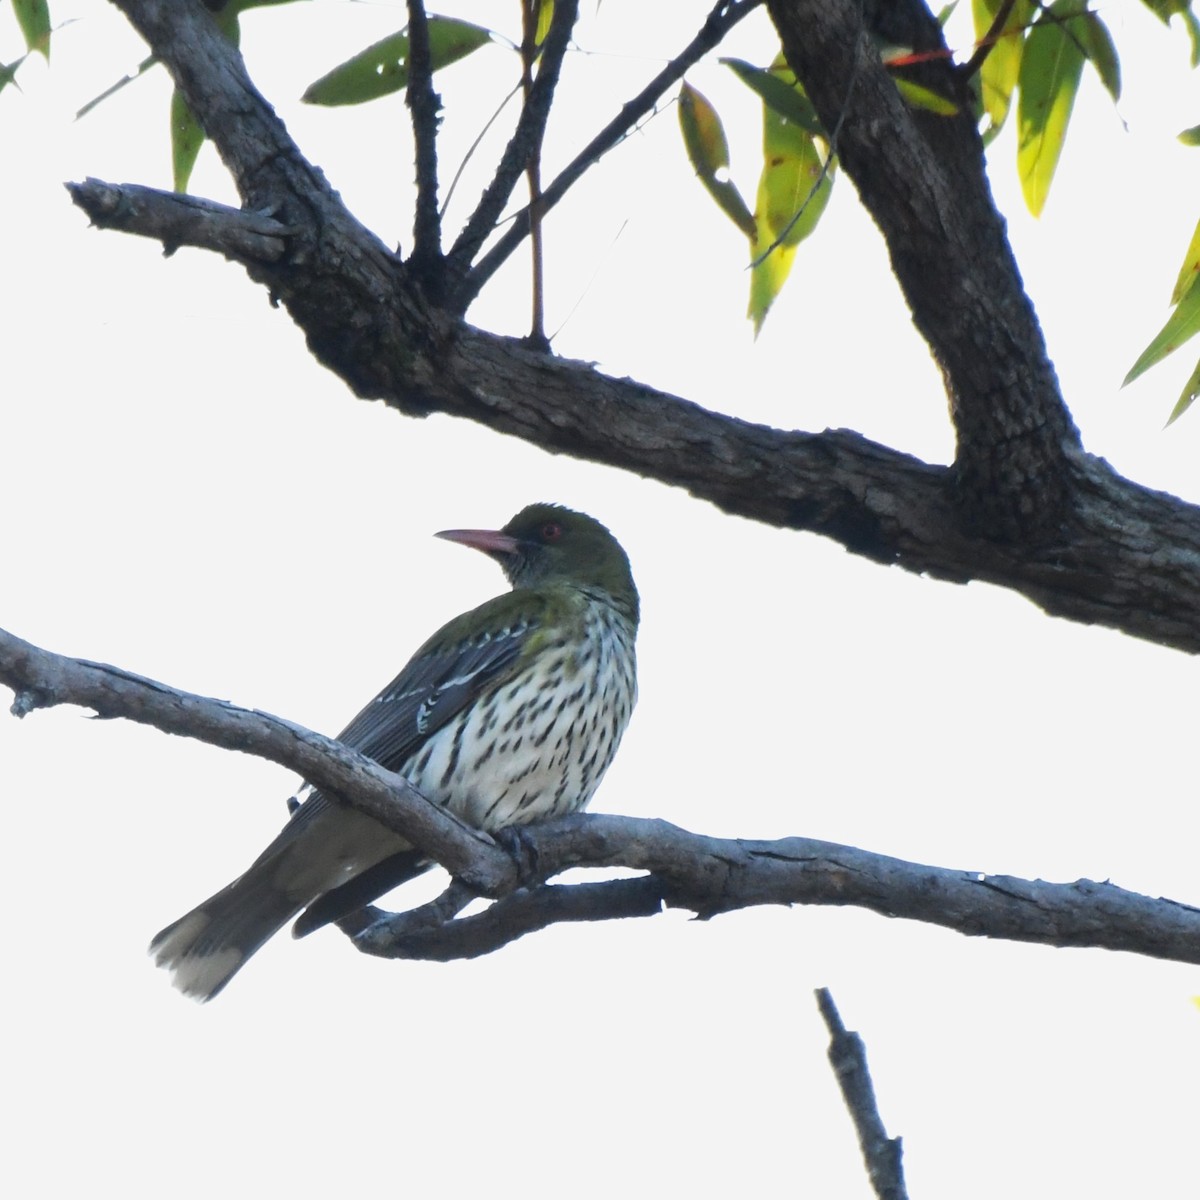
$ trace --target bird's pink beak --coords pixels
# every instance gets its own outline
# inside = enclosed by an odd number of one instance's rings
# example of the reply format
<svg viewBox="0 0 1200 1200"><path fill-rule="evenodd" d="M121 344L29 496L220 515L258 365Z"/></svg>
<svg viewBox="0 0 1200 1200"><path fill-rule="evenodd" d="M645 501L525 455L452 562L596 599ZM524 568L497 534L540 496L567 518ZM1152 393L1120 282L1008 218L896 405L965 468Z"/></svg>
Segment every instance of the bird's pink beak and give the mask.
<svg viewBox="0 0 1200 1200"><path fill-rule="evenodd" d="M437 532L434 536L473 548L490 555L505 555L515 553L520 547L518 540L500 531L469 529L452 529Z"/></svg>

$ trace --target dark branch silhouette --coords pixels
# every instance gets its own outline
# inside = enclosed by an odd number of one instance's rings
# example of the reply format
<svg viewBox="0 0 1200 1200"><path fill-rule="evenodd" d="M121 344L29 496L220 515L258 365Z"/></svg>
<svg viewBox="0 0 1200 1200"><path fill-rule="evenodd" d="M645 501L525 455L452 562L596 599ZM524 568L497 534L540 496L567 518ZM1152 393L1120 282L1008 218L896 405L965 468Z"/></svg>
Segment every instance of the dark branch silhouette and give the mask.
<svg viewBox="0 0 1200 1200"><path fill-rule="evenodd" d="M908 1194L903 1175L901 1139L888 1137L878 1106L868 1066L865 1047L859 1035L846 1029L829 990L821 987L815 993L819 1009L829 1031L831 1039L828 1056L845 1102L853 1120L870 1182L879 1200L907 1200Z"/></svg>
<svg viewBox="0 0 1200 1200"><path fill-rule="evenodd" d="M423 0L408 0L409 30L408 82L406 90L406 103L410 112L415 148L416 197L413 227L414 243L410 262L424 286L428 286L438 278L441 261L441 231L438 202L438 176L437 135L440 100L433 88L431 54L427 18Z"/></svg>

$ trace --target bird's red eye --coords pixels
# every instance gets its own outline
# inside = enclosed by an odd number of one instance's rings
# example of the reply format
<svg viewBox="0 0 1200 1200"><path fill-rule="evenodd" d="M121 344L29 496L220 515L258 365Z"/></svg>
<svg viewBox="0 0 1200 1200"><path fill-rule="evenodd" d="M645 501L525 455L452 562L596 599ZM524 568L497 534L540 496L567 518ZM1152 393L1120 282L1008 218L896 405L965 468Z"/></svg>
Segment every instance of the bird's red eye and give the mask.
<svg viewBox="0 0 1200 1200"><path fill-rule="evenodd" d="M547 522L541 527L540 532L541 539L545 542L554 542L560 539L563 531L561 525L556 522Z"/></svg>

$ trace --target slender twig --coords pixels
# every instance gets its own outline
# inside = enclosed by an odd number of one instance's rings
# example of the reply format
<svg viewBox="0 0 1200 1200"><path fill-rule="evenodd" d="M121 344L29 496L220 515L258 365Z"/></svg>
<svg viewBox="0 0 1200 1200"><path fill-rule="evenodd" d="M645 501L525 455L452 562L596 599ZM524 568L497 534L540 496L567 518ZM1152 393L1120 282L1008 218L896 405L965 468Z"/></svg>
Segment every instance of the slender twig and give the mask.
<svg viewBox="0 0 1200 1200"><path fill-rule="evenodd" d="M354 936L355 947L366 954L388 958L446 961L474 958L493 952L520 937L560 923L587 922L658 915L662 909L666 886L661 879L651 876L569 885L544 885L532 890L518 891L489 906L484 912L434 925L443 897L420 908L396 914L385 914L376 909L368 910L375 920L361 929L342 927Z"/></svg>
<svg viewBox="0 0 1200 1200"><path fill-rule="evenodd" d="M441 235L438 205L437 130L440 99L433 89L431 56L427 18L423 0L408 0L409 30L408 81L406 91L406 103L410 111L415 147L416 200L414 218L414 244L410 259L421 279L428 284L434 278L431 270L441 257Z"/></svg>
<svg viewBox="0 0 1200 1200"><path fill-rule="evenodd" d="M558 0L541 52L539 69L513 133L492 179L448 254L453 275L464 276L483 243L491 234L529 160L539 149L549 115L562 64L578 14L578 0ZM460 301L454 306L460 311L465 311L466 303Z"/></svg>
<svg viewBox="0 0 1200 1200"><path fill-rule="evenodd" d="M541 203L541 145L540 140L533 146L526 164L526 173L529 190L529 208L531 224L531 323L529 339L532 344L544 348L548 347L545 331L544 261L543 252L543 227ZM536 0L522 0L523 33L520 51L522 63L522 88L525 106L529 106L534 79L534 64L538 54L537 35L539 6Z"/></svg>
<svg viewBox="0 0 1200 1200"><path fill-rule="evenodd" d="M680 80L691 67L722 41L732 28L762 4L762 0L742 0L741 4L719 0L698 32L688 45L607 123L543 191L540 200L540 211L543 216L551 210L586 171L623 140L638 123L653 110L667 90ZM527 207L515 216L509 229L479 261L458 288L459 311L464 311L495 273L520 245L531 229L531 213Z"/></svg>
<svg viewBox="0 0 1200 1200"><path fill-rule="evenodd" d="M984 37L979 40L971 57L960 69L963 79L969 79L979 70L1002 34L1004 27L1015 4L1015 0L1003 0L1000 5Z"/></svg>
<svg viewBox="0 0 1200 1200"><path fill-rule="evenodd" d="M854 1124L871 1184L879 1200L906 1200L908 1195L903 1176L901 1138L889 1138L879 1112L862 1039L856 1032L847 1032L828 988L819 988L815 993L819 1009L831 1036L828 1057Z"/></svg>
<svg viewBox="0 0 1200 1200"><path fill-rule="evenodd" d="M447 189L438 214L444 218L458 184L468 164L490 129L513 98L522 89L519 81L503 99L485 123L464 155Z"/></svg>

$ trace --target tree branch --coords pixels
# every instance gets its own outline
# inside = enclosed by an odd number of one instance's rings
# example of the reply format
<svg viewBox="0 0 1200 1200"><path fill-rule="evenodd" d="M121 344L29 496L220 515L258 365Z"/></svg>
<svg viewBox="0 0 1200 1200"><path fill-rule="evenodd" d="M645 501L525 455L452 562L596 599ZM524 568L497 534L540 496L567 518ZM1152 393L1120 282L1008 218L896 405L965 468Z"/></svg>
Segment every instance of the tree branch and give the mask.
<svg viewBox="0 0 1200 1200"><path fill-rule="evenodd" d="M293 228L268 215L242 210L201 198L131 184L113 185L90 177L81 183L68 183L66 187L73 201L87 214L95 226L139 234L161 241L167 256L183 245L214 251L240 263L279 263L288 252L288 237Z"/></svg>
<svg viewBox="0 0 1200 1200"><path fill-rule="evenodd" d="M655 107L669 88L679 81L702 57L718 45L733 27L762 4L763 0L744 0L740 3L718 0L701 29L687 46L633 98L624 105L618 113L576 156L541 193L540 210L543 216L563 198L569 189L585 172L625 138ZM460 294L465 302L463 311L532 230L531 211L526 207L515 215L508 229L493 247L481 258L462 285Z"/></svg>
<svg viewBox="0 0 1200 1200"><path fill-rule="evenodd" d="M843 430L818 434L778 431L710 412L634 381L609 379L587 364L558 359L475 329L429 304L385 247L348 214L322 175L306 162L247 77L239 54L198 6L157 0L117 0L168 66L234 175L246 205L289 225L289 253L279 262L244 261L250 274L289 308L315 356L364 398L381 398L412 416L446 411L556 451L628 469L687 489L730 513L830 536L857 554L949 580L980 579L1019 591L1053 614L1108 626L1194 652L1200 651L1200 510L1130 482L1079 450L997 215L978 213L987 191L973 133L947 118L908 111L848 10L852 0L780 0L772 9L781 23L812 12L811 46L796 58L823 98L825 120L846 96L846 81L809 62L826 45L832 61L862 71L838 143L889 242L894 262L950 382L961 440L956 469L928 465ZM877 150L886 161L873 176L866 158ZM788 23L784 39L793 53L799 32ZM828 43L849 27L850 47ZM968 201L953 198L963 174ZM1008 536L1029 517L1023 541Z"/></svg>
<svg viewBox="0 0 1200 1200"><path fill-rule="evenodd" d="M1023 290L1018 269L987 182L983 147L974 123L966 81L955 72L936 20L920 0L874 6L888 41L939 54L919 66L925 84L958 103L958 115L949 118L908 106L882 64L860 0L767 0L787 57L828 129L840 122L838 157L887 242L892 265L917 325L943 370L958 438L955 471L965 516L996 537L1019 538L1053 532L1070 508L1069 455L1079 447L1079 436L1066 409L1033 307Z"/></svg>
<svg viewBox="0 0 1200 1200"><path fill-rule="evenodd" d="M188 693L105 664L69 658L41 649L0 629L0 682L15 690L12 713L20 718L38 708L69 704L91 709L104 718L120 717L227 749L248 753L288 767L313 784L404 836L484 894L509 892L517 882L513 860L488 837L427 800L401 776L384 770L371 760L340 743L272 715Z"/></svg>
<svg viewBox="0 0 1200 1200"><path fill-rule="evenodd" d="M413 230L414 242L410 263L425 287L434 286L444 277L441 268L441 233L438 198L437 127L441 102L432 85L432 64L427 19L423 0L408 0L409 28L409 73L405 99L410 112L415 145L416 199Z"/></svg>
<svg viewBox="0 0 1200 1200"><path fill-rule="evenodd" d="M901 1139L888 1137L879 1111L862 1038L856 1033L847 1031L828 989L820 988L815 993L819 1010L829 1031L831 1039L828 1056L857 1133L871 1185L880 1200L907 1200L908 1194L903 1176Z"/></svg>
<svg viewBox="0 0 1200 1200"><path fill-rule="evenodd" d="M264 713L187 693L111 666L55 655L0 630L0 681L16 691L12 712L20 717L39 707L73 704L274 761L406 837L463 881L432 905L392 921L371 909L343 925L365 952L388 957L471 958L550 923L654 914L664 903L705 917L762 904L855 905L884 915L923 921L972 935L1061 946L1096 947L1200 964L1200 908L1131 893L1107 883L1052 884L916 864L858 849L801 837L767 841L720 839L691 833L663 821L581 814L517 830L521 861L421 796L402 779L339 743ZM647 879L548 887L541 882L579 866L621 867L647 873ZM473 893L504 897L482 916L453 920Z"/></svg>

